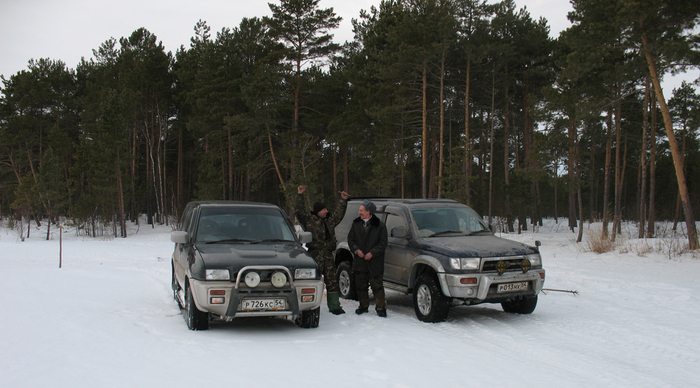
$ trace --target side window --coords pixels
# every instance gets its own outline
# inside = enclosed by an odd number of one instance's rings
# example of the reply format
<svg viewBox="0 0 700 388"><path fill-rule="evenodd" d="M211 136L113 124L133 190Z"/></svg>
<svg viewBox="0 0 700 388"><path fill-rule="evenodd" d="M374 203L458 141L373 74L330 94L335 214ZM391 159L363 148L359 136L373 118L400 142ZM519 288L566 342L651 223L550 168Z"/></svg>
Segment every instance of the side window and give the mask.
<svg viewBox="0 0 700 388"><path fill-rule="evenodd" d="M192 236L194 232L194 225L197 222L193 222L194 214L197 212L198 208L193 208L192 210L188 212L183 223L183 230L187 231L188 232L190 236Z"/></svg>
<svg viewBox="0 0 700 388"><path fill-rule="evenodd" d="M190 227L191 220L192 218L193 208L191 207L187 207L183 215L179 226L179 230L191 232Z"/></svg>
<svg viewBox="0 0 700 388"><path fill-rule="evenodd" d="M392 231L394 227L407 227L406 223L403 218L395 214L390 214L387 215L385 225L386 223L387 233L389 237L395 237L392 235Z"/></svg>

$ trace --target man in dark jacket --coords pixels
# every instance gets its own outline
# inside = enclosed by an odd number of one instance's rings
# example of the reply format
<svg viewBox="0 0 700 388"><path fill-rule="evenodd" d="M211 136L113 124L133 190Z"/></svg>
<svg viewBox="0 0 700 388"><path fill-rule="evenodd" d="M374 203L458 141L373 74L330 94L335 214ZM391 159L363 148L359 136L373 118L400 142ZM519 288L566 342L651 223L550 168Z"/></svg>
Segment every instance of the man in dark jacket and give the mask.
<svg viewBox="0 0 700 388"><path fill-rule="evenodd" d="M296 217L304 229L312 233L312 242L307 245L309 252L319 265L319 269L324 276L327 295L327 304L330 312L336 315L345 313L339 302L339 287L336 274L337 270L334 261L333 253L337 244L334 228L340 223L346 211L348 195L345 191L341 192L341 197L333 213L329 213L325 205L319 201L315 203L311 212L306 211L303 194L307 186L299 186L295 212Z"/></svg>
<svg viewBox="0 0 700 388"><path fill-rule="evenodd" d="M372 287L377 315L383 317L387 317L385 295L383 286L384 256L388 243L386 227L375 214L376 210L376 205L370 201L364 200L359 209L359 217L353 221L348 237L349 247L354 254L353 265L356 288L360 305L356 310L356 314L362 314L368 312L369 302L368 286Z"/></svg>

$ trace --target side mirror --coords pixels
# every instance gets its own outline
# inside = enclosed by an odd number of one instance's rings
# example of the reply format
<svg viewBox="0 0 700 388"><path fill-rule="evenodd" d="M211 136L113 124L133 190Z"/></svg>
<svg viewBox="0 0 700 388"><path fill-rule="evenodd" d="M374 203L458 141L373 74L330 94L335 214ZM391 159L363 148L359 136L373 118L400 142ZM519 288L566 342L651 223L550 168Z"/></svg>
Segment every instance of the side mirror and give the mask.
<svg viewBox="0 0 700 388"><path fill-rule="evenodd" d="M408 231L406 227L404 226L399 226L392 228L390 236L392 237L397 238L407 238L408 236Z"/></svg>
<svg viewBox="0 0 700 388"><path fill-rule="evenodd" d="M310 232L304 231L299 233L299 238L302 244L312 242L312 233Z"/></svg>
<svg viewBox="0 0 700 388"><path fill-rule="evenodd" d="M175 231L171 233L171 241L175 243L181 244L185 244L189 242L189 236L187 232L183 231Z"/></svg>

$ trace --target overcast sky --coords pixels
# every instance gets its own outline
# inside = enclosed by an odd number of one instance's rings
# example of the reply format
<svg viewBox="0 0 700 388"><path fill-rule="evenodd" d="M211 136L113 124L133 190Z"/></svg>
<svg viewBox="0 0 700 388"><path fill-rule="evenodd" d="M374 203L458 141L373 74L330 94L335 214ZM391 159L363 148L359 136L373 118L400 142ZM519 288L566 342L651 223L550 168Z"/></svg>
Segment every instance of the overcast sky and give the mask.
<svg viewBox="0 0 700 388"><path fill-rule="evenodd" d="M137 28L144 27L156 36L163 44L166 50L175 53L181 45L188 47L194 26L199 19L206 21L211 28L213 36L224 27L237 27L243 17L261 17L270 15L268 3L279 4L279 0L119 0L0 0L0 73L7 78L26 68L30 59L49 58L53 60L61 59L69 68L75 68L83 56L89 60L92 56L92 50L110 38L129 37ZM515 0L518 8L525 6L533 19L546 18L551 28L551 37L557 37L560 31L571 26L565 15L572 9L568 0ZM333 31L336 40L340 43L353 39L351 19L358 18L361 9L369 10L372 5L378 6L381 0L319 0L320 8L333 7L336 14L344 18L338 30Z"/></svg>

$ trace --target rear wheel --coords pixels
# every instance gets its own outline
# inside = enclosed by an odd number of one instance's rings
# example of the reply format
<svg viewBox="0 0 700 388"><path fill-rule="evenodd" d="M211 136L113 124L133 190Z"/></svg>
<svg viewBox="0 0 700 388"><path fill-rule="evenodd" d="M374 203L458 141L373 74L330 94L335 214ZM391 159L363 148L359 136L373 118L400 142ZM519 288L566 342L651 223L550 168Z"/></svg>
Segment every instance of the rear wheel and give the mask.
<svg viewBox="0 0 700 388"><path fill-rule="evenodd" d="M319 326L320 316L320 307L310 310L302 311L299 317L295 320L296 325L302 328L316 328Z"/></svg>
<svg viewBox="0 0 700 388"><path fill-rule="evenodd" d="M190 330L207 330L209 326L208 313L200 311L196 306L193 297L190 286L186 288L186 304L185 308L187 325Z"/></svg>
<svg viewBox="0 0 700 388"><path fill-rule="evenodd" d="M338 266L337 272L339 288L339 294L342 298L346 299L357 300L357 295L355 286L355 282L352 273L352 269L351 264L347 261L342 261Z"/></svg>
<svg viewBox="0 0 700 388"><path fill-rule="evenodd" d="M418 277L413 294L415 312L418 319L424 322L441 322L447 319L449 311L449 304L447 298L445 298L434 275L429 273L424 273Z"/></svg>
<svg viewBox="0 0 700 388"><path fill-rule="evenodd" d="M527 314L531 314L535 309L537 304L538 298L537 294L534 296L524 297L520 297L503 302L501 304L504 311L510 313Z"/></svg>

